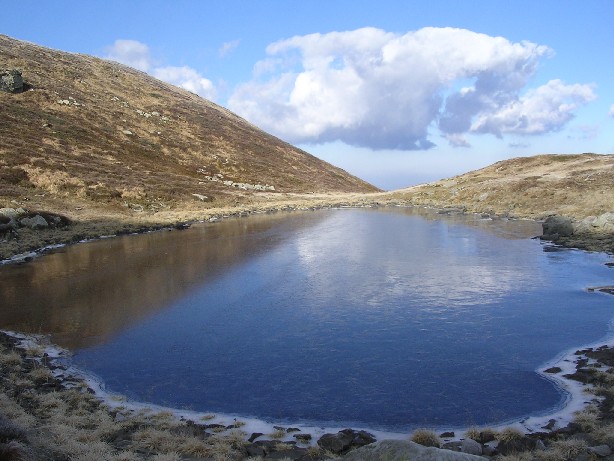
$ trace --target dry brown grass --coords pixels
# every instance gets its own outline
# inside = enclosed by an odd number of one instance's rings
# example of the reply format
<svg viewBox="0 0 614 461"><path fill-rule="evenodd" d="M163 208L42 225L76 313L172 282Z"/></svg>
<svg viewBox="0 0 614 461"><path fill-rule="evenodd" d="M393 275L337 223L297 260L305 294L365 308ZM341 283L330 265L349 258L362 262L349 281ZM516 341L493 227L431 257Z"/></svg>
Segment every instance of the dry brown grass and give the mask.
<svg viewBox="0 0 614 461"><path fill-rule="evenodd" d="M501 161L482 169L432 183L391 192L386 196L413 204L440 207L460 207L472 212L506 215L524 218L541 219L553 214L563 215L580 220L589 216L595 216L614 210L614 189L610 186L614 181L614 155L578 154L580 155L545 155Z"/></svg>

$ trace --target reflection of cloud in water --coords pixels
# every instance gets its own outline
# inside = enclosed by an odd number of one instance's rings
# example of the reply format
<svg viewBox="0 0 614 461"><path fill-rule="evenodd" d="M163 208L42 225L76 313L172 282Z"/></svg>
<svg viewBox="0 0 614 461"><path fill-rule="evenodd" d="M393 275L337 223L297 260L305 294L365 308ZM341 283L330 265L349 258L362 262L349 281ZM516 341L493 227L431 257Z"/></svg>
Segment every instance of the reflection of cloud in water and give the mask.
<svg viewBox="0 0 614 461"><path fill-rule="evenodd" d="M315 295L325 303L333 303L340 298L350 298L356 307L375 307L385 309L392 304L405 302L415 307L441 313L443 308L468 306L493 302L518 289L529 290L538 282L539 253L524 241L506 240L492 232L475 231L469 227L493 226L472 217L454 217L450 219L437 214L434 221L410 214L382 212L377 220L363 220L348 231L348 221L357 222L349 214L363 211L349 210L332 214L316 228L302 234L296 241L298 258L309 279L307 286L312 287ZM518 235L526 236L526 223L507 222L504 235L514 235L514 226L518 227ZM382 243L377 249L372 246L374 239ZM332 277L333 267L337 275Z"/></svg>

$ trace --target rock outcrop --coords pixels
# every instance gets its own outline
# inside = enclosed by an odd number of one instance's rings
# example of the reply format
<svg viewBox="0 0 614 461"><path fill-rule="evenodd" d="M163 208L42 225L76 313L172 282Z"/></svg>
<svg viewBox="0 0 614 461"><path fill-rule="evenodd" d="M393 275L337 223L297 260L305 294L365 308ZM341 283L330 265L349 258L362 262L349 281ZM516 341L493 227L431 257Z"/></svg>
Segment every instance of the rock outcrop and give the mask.
<svg viewBox="0 0 614 461"><path fill-rule="evenodd" d="M64 227L69 224L68 218L55 214L46 212L39 212L29 211L23 208L0 208L0 233L14 232L21 228L25 228L35 230Z"/></svg>
<svg viewBox="0 0 614 461"><path fill-rule="evenodd" d="M24 84L21 72L15 69L9 69L7 70L0 70L0 91L12 93L19 93L24 91Z"/></svg>

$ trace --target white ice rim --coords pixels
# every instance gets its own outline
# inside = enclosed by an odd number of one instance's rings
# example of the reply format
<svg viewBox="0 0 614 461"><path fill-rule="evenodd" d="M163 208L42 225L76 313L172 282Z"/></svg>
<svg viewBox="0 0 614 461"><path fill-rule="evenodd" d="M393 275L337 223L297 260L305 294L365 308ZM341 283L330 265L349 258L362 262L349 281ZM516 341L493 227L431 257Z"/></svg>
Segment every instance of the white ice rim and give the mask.
<svg viewBox="0 0 614 461"><path fill-rule="evenodd" d="M92 373L71 365L71 352L58 346L49 343L48 336L43 335L25 334L4 330L0 331L18 340L19 347L26 349L36 347L42 347L49 358L59 361L64 367L52 370L55 377L65 382L73 382L75 387L80 387L81 382L91 389L94 393L109 409L151 415L163 412L171 414L179 420L190 420L198 424L232 426L240 422L238 429L248 434L263 433L263 439L277 431L275 427L296 428L301 432L286 433L285 437L276 439L280 441L297 441L292 436L296 434L312 434L311 444L315 443L319 437L327 433L336 433L349 425L334 425L316 426L302 423L290 424L286 421L280 422L270 422L255 418L232 414L222 414L203 411L185 410L132 400L107 390L104 381ZM498 430L509 427L518 429L526 434L546 431L545 426L554 420L554 429L562 428L572 422L575 414L590 405L599 402L599 398L588 393L593 386L563 377L575 372L578 359L585 358L575 352L605 346L610 348L614 347L614 319L610 321L608 334L602 339L586 345L568 349L535 370L543 378L553 383L565 398L558 405L533 415L503 421L482 426ZM352 429L366 431L374 435L377 440L392 439L407 439L410 433L379 430L368 427L358 427L350 425ZM445 440L461 440L469 427L432 426L426 428L439 433L452 432L456 435ZM548 373L544 370L557 366L562 370L557 373ZM595 361L589 360L589 365ZM482 427L474 425L470 427Z"/></svg>

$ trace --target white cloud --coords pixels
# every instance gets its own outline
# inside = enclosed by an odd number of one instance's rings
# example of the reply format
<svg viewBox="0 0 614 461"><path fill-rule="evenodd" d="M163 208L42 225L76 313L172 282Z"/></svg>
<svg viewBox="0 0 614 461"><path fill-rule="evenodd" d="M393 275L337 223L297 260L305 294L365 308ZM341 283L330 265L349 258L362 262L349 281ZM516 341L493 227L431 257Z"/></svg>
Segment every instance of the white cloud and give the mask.
<svg viewBox="0 0 614 461"><path fill-rule="evenodd" d="M573 118L573 113L578 106L595 99L595 95L591 86L578 84L566 85L561 80L552 80L536 89L528 91L525 96L510 101L478 116L471 127L471 131L485 133L490 133L500 136L504 133L529 134L541 134L559 129Z"/></svg>
<svg viewBox="0 0 614 461"><path fill-rule="evenodd" d="M197 94L204 98L211 99L215 97L216 91L212 82L202 76L195 70L187 66L179 67L160 67L153 70L152 75L157 78Z"/></svg>
<svg viewBox="0 0 614 461"><path fill-rule="evenodd" d="M216 94L216 90L214 84L191 67L185 66L181 67L169 66L155 66L149 48L146 44L133 40L116 40L114 44L106 49L106 59L116 61L142 71L146 72L159 79L197 94L203 98L214 99Z"/></svg>
<svg viewBox="0 0 614 461"><path fill-rule="evenodd" d="M267 47L268 58L255 65L253 80L238 87L229 100L230 108L265 129L295 143L321 143L339 140L351 145L380 149L427 149L433 146L429 131L437 127L454 146L467 146L465 133L506 133L529 134L558 129L572 117L575 108L594 97L591 87L580 85L567 85L555 80L521 97L522 92L536 72L540 59L553 54L548 47L528 42L512 43L505 39L454 28L425 28L401 35L374 28L365 28L352 31L298 36L273 43ZM539 114L525 112L535 108L539 109ZM468 84L457 90L461 82Z"/></svg>
<svg viewBox="0 0 614 461"><path fill-rule="evenodd" d="M223 44L219 50L219 53L220 57L224 57L228 55L234 51L239 45L241 40L237 39L232 41L223 43Z"/></svg>
<svg viewBox="0 0 614 461"><path fill-rule="evenodd" d="M147 72L152 65L149 47L145 44L134 40L116 40L113 45L107 48L105 58L111 60L121 63L142 71Z"/></svg>
<svg viewBox="0 0 614 461"><path fill-rule="evenodd" d="M609 115L613 117L614 117L614 103L610 108Z"/></svg>

